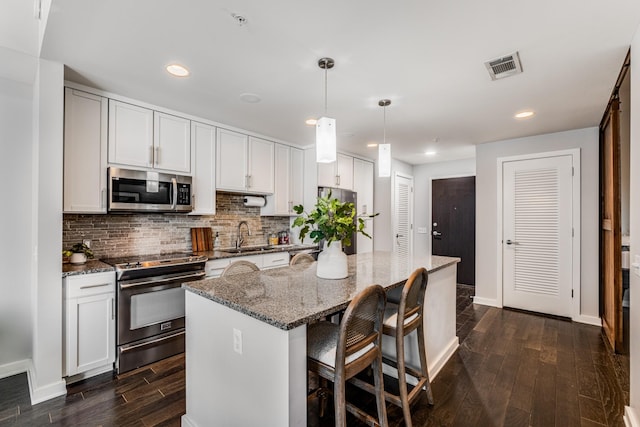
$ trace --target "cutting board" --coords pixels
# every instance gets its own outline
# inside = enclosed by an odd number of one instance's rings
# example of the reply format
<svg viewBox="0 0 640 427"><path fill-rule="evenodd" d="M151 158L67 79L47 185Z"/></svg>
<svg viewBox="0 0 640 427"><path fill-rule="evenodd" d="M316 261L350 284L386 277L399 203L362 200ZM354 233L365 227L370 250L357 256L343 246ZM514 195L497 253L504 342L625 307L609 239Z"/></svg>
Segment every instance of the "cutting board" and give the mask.
<svg viewBox="0 0 640 427"><path fill-rule="evenodd" d="M192 249L194 252L209 251L213 251L213 244L212 229L205 227L199 227L197 228L191 228Z"/></svg>

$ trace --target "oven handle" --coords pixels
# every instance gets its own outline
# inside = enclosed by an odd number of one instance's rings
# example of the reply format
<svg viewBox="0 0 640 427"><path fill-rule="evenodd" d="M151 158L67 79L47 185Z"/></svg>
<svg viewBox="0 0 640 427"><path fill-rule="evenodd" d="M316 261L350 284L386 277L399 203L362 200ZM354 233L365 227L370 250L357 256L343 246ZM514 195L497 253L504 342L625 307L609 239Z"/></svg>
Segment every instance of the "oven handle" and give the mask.
<svg viewBox="0 0 640 427"><path fill-rule="evenodd" d="M157 343L168 339L172 339L185 334L185 331L181 331L181 332L160 338L150 341L145 342L124 347L120 349L120 353L125 353L140 347L148 346L148 345Z"/></svg>
<svg viewBox="0 0 640 427"><path fill-rule="evenodd" d="M171 178L172 186L173 189L172 194L171 208L172 210L176 208L177 202L177 179L175 178Z"/></svg>
<svg viewBox="0 0 640 427"><path fill-rule="evenodd" d="M119 286L121 290L130 288L151 285L155 285L175 281L180 281L186 279L195 279L203 277L207 274L205 271L181 276L176 276L168 278L162 279L155 279L142 282L138 282L129 284L120 284Z"/></svg>

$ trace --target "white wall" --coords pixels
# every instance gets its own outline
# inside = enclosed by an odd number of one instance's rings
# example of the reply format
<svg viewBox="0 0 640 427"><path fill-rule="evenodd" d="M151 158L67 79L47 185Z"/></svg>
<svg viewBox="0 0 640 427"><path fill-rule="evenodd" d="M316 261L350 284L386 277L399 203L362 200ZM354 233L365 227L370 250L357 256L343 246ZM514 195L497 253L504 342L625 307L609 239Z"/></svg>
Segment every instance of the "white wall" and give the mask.
<svg viewBox="0 0 640 427"><path fill-rule="evenodd" d="M630 274L630 387L630 407L626 408L627 425L640 427L640 292L640 276L631 269ZM631 133L630 158L631 194L638 194L640 187L640 68L636 62L631 67ZM632 257L640 255L640 207L640 197L631 197L630 209L631 253ZM640 26L631 44L631 58L640 58Z"/></svg>
<svg viewBox="0 0 640 427"><path fill-rule="evenodd" d="M406 175L413 176L413 167L408 164L392 158L391 169L391 177L383 178L378 177L378 170L377 161L374 170L375 177L374 186L374 211L380 214L374 220L374 251L392 251L392 196L393 176L398 172Z"/></svg>
<svg viewBox="0 0 640 427"><path fill-rule="evenodd" d="M425 165L414 166L414 250L415 254L420 256L431 255L431 217L432 213L431 198L431 180L434 179L467 176L474 176L476 171L476 159L473 158L459 160L424 164ZM427 229L427 234L418 234L418 227L423 227Z"/></svg>
<svg viewBox="0 0 640 427"><path fill-rule="evenodd" d="M32 273L33 367L29 374L29 381L32 403L34 404L66 393L65 383L62 379L62 279L61 251L62 243L62 176L63 154L63 87L64 77L62 64L39 59L34 95L34 105L32 175L32 205L31 228L32 232L31 249L33 266Z"/></svg>
<svg viewBox="0 0 640 427"><path fill-rule="evenodd" d="M32 112L33 84L23 82L0 76L0 181L11 187L5 187L5 195L10 189L11 201L4 199L0 227L0 271L3 275L0 284L0 378L26 370L26 360L31 359L31 322L30 271L32 271L31 255L31 170ZM32 62L32 58L14 51L10 52L0 48L0 63L11 66L16 64L16 60L23 61L27 69Z"/></svg>
<svg viewBox="0 0 640 427"><path fill-rule="evenodd" d="M581 315L595 318L599 317L599 285L598 280L599 250L598 227L599 203L599 160L599 149L598 128L583 129L483 144L476 146L476 295L480 300L495 301L497 297L497 282L498 278L497 263L497 158L503 157L576 148L581 148L581 294Z"/></svg>

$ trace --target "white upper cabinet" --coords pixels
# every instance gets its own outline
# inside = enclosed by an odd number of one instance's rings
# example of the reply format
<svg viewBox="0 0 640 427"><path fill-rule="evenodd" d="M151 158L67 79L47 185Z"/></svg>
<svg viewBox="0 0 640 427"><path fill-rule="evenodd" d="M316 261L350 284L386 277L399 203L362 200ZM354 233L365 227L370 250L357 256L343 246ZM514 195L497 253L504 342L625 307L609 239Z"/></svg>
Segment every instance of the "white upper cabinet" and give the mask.
<svg viewBox="0 0 640 427"><path fill-rule="evenodd" d="M191 173L191 159L190 120L167 114L154 111L154 151L153 155L154 163L153 168L186 173Z"/></svg>
<svg viewBox="0 0 640 427"><path fill-rule="evenodd" d="M108 163L113 164L146 168L152 168L183 173L191 173L191 155L190 120L171 115L154 111L150 109L110 99L109 104L109 138Z"/></svg>
<svg viewBox="0 0 640 427"><path fill-rule="evenodd" d="M116 164L149 168L153 167L153 131L154 125L153 110L114 100L109 100L109 151L108 162Z"/></svg>
<svg viewBox="0 0 640 427"><path fill-rule="evenodd" d="M215 215L215 156L216 128L208 125L196 122L192 122L191 127L191 132L193 151L192 155L193 175L193 182L192 193L194 209L190 214L195 215Z"/></svg>
<svg viewBox="0 0 640 427"><path fill-rule="evenodd" d="M268 196L266 206L261 209L261 215L294 215L293 206L303 203L303 152L302 150L279 144L275 144L275 153L274 192L273 196Z"/></svg>
<svg viewBox="0 0 640 427"><path fill-rule="evenodd" d="M218 128L216 158L216 189L224 191L258 194L274 194L274 143L235 132Z"/></svg>
<svg viewBox="0 0 640 427"><path fill-rule="evenodd" d="M353 190L353 157L341 154L338 153L336 162L328 163L318 163L318 187L332 187L344 189Z"/></svg>
<svg viewBox="0 0 640 427"><path fill-rule="evenodd" d="M248 136L240 133L218 128L217 130L216 157L216 188L222 190L240 192L245 191L246 186L248 149Z"/></svg>
<svg viewBox="0 0 640 427"><path fill-rule="evenodd" d="M253 193L268 194L273 194L274 190L274 155L275 143L254 137L249 137L249 145L248 152L249 156L248 171L248 180L247 190Z"/></svg>
<svg viewBox="0 0 640 427"><path fill-rule="evenodd" d="M374 214L373 206L374 192L374 163L353 158L353 189L357 194L357 212L358 216ZM357 239L357 249L358 253L367 253L373 251L373 239L370 239L358 232ZM373 237L373 218L363 218L365 222L365 232Z"/></svg>
<svg viewBox="0 0 640 427"><path fill-rule="evenodd" d="M64 196L63 209L65 213L106 213L107 123L107 98L68 88L65 88L64 145Z"/></svg>

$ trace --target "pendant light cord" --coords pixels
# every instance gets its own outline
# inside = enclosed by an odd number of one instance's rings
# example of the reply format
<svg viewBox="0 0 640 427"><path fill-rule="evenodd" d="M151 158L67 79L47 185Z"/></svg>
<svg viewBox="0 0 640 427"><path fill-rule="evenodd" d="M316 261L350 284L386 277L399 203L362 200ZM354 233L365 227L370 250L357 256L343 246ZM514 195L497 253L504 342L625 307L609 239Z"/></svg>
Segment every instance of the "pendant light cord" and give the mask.
<svg viewBox="0 0 640 427"><path fill-rule="evenodd" d="M327 114L327 89L328 83L327 72L327 68L326 65L324 69L325 71L325 86L324 95L325 117Z"/></svg>
<svg viewBox="0 0 640 427"><path fill-rule="evenodd" d="M386 106L384 106L383 109L383 143L386 144Z"/></svg>

